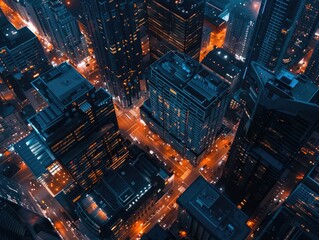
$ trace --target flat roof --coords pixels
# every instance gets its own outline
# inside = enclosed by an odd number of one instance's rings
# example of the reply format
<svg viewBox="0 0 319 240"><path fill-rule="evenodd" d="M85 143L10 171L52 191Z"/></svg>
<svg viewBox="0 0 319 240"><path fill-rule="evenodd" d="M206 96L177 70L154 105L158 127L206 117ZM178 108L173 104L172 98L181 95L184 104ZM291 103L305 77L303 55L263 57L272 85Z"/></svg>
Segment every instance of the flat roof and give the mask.
<svg viewBox="0 0 319 240"><path fill-rule="evenodd" d="M47 148L39 137L35 132L33 132L13 146L16 152L20 155L24 162L25 162L32 172L37 178L41 176L43 173L47 171L47 167L54 162L55 159L53 155L49 149Z"/></svg>
<svg viewBox="0 0 319 240"><path fill-rule="evenodd" d="M23 44L31 39L35 39L36 37L27 27L23 27L19 30L17 29L7 20L2 11L0 13L0 48L5 47L10 50L11 50L22 44Z"/></svg>
<svg viewBox="0 0 319 240"><path fill-rule="evenodd" d="M273 96L277 96L277 98L290 98L296 101L303 102L311 102L314 97L318 94L318 86L314 84L311 80L303 76L295 75L287 70L283 69L277 74L272 73L271 71L256 62L252 62L252 66L257 74L257 75L267 89L275 93ZM274 91L276 88L276 92Z"/></svg>
<svg viewBox="0 0 319 240"><path fill-rule="evenodd" d="M206 230L219 239L230 240L236 240L245 239L251 230L246 224L248 217L232 203L229 199L224 196L212 185L207 182L204 178L200 176L195 180L177 200L177 203L201 224Z"/></svg>
<svg viewBox="0 0 319 240"><path fill-rule="evenodd" d="M206 69L199 63L194 60L189 56L185 54L174 51L170 51L163 57L157 61L151 66L153 71L163 76L161 79L168 85L174 87L173 92L177 91L197 100L198 104L203 107L207 107L211 105L217 98L226 92L229 88L229 84L224 81L219 77Z"/></svg>
<svg viewBox="0 0 319 240"><path fill-rule="evenodd" d="M32 82L35 87L46 99L48 98L52 101L57 101L61 104L65 106L69 104L90 90L95 88L92 84L70 65L65 62L50 70Z"/></svg>
<svg viewBox="0 0 319 240"><path fill-rule="evenodd" d="M134 166L129 163L126 163L116 170L110 170L106 172L101 181L94 186L88 193L79 200L78 205L89 219L102 227L112 220L113 221L122 216L120 215L126 212L131 208L138 206L143 198L141 197L151 189L151 182L137 170Z"/></svg>

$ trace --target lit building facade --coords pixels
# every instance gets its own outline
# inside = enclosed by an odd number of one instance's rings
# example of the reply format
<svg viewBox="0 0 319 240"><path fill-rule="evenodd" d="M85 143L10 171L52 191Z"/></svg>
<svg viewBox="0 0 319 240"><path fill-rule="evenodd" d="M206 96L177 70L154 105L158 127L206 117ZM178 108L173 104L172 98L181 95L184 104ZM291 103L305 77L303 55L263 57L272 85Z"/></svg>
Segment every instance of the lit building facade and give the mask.
<svg viewBox="0 0 319 240"><path fill-rule="evenodd" d="M80 29L76 19L75 19L62 3L58 1L48 1L43 3L43 12L46 20L44 24L47 34L55 48L56 48L66 55L71 62L76 65L82 62L87 56L88 51L84 37L80 31Z"/></svg>
<svg viewBox="0 0 319 240"><path fill-rule="evenodd" d="M225 41L223 46L227 51L231 53L238 59L245 62L250 46L251 48L250 43L252 39L253 31L255 26L255 22L257 17L257 10L253 8L253 3L240 3L235 6L231 11L229 15L229 19L227 23L227 29Z"/></svg>
<svg viewBox="0 0 319 240"><path fill-rule="evenodd" d="M249 84L248 96L246 100L246 104L237 133L235 138L220 182L225 186L225 192L235 204L239 205L243 211L250 215L258 206L279 179L284 170L291 163L318 125L319 121L318 91L318 87L302 75L296 76L288 71L284 70L275 75L271 71L256 63L252 62L250 70L248 70L246 78Z"/></svg>
<svg viewBox="0 0 319 240"><path fill-rule="evenodd" d="M39 73L49 68L48 60L45 54L40 42L36 36L26 27L24 27L18 30L9 22L0 10L0 40L1 44L0 49L0 65L5 69L3 70L13 74L18 72L28 74L32 77L34 75L38 76L38 72Z"/></svg>
<svg viewBox="0 0 319 240"><path fill-rule="evenodd" d="M319 86L319 66L318 68L319 62L319 42L317 42L317 44L308 63L307 67L304 74L312 80L315 84Z"/></svg>
<svg viewBox="0 0 319 240"><path fill-rule="evenodd" d="M307 53L311 48L310 44L313 38L318 26L319 16L319 0L306 0L302 10L302 13L292 37L290 43L283 61L287 67L291 67L295 65L298 61L304 57L305 53Z"/></svg>
<svg viewBox="0 0 319 240"><path fill-rule="evenodd" d="M191 239L199 239L236 240L241 240L246 239L250 231L249 227L245 224L249 217L240 210L226 197L222 193L218 191L216 187L210 184L202 177L198 177L177 199L177 203L179 207L178 220L179 227L187 232L187 236Z"/></svg>
<svg viewBox="0 0 319 240"><path fill-rule="evenodd" d="M139 82L141 78L142 71L141 67L142 59L142 54L139 28L136 22L137 6L134 1L121 1L83 0L82 3L85 10L85 15L90 36L92 40L94 51L103 79L106 83L108 89L114 98L124 107L128 107L132 105L135 100L140 98L140 86Z"/></svg>
<svg viewBox="0 0 319 240"><path fill-rule="evenodd" d="M216 75L203 68L203 66L185 54L177 52L169 52L163 57L151 65L151 72L149 84L150 92L150 99L145 103L141 109L141 116L148 126L157 133L160 137L171 145L186 158L196 165L198 161L211 147L221 126L224 114L230 99L230 88L228 84Z"/></svg>
<svg viewBox="0 0 319 240"><path fill-rule="evenodd" d="M0 176L0 231L2 239L46 239L59 240L60 238L56 231L53 227L50 221L46 218L40 213L35 210L33 206L29 204L31 199L28 195L28 193L24 191L23 187L15 182L1 175Z"/></svg>
<svg viewBox="0 0 319 240"><path fill-rule="evenodd" d="M255 239L261 240L274 239L282 239L284 238L288 240L297 239L319 239L319 231L318 229L319 221L317 217L319 209L318 200L319 202L319 169L316 165L309 174L299 184L280 208L267 218L265 220L258 229L255 234Z"/></svg>
<svg viewBox="0 0 319 240"><path fill-rule="evenodd" d="M258 62L272 71L276 71L281 69L286 52L297 25L297 21L299 21L305 2L305 0L273 0L269 1L262 1L256 25L256 30L251 57L251 60Z"/></svg>
<svg viewBox="0 0 319 240"><path fill-rule="evenodd" d="M111 96L106 91L101 89L97 90L92 85L67 63L63 63L40 77L33 82L34 86L48 102L49 106L28 120L36 133L16 144L15 149L21 156L29 166L38 179L41 178L44 183L49 189L52 195L57 195L63 190L75 199L83 192L87 190L101 178L105 170L109 168L115 169L128 158L128 152L122 143L123 141L120 135ZM58 170L65 179L63 183L57 182L54 176Z"/></svg>
<svg viewBox="0 0 319 240"><path fill-rule="evenodd" d="M153 62L166 54L169 50L175 50L186 54L190 56L195 60L199 60L203 28L204 10L205 1L201 0L194 0L176 1L170 0L168 1L164 0L152 0L148 2L148 13L149 35L150 43L151 59Z"/></svg>

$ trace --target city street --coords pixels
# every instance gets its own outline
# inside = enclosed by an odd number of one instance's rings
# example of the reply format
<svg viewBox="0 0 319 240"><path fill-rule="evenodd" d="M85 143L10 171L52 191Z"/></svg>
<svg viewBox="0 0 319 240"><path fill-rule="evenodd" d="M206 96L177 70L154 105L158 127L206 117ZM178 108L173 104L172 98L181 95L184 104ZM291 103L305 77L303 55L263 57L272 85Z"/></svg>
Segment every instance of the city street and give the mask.
<svg viewBox="0 0 319 240"><path fill-rule="evenodd" d="M116 106L116 112L119 126L122 134L132 141L144 148L143 149L156 155L158 159L175 172L175 178L173 187L157 202L152 211L149 212L141 221L137 222L128 234L131 239L140 237L142 233L149 231L154 225L158 223L164 228L168 228L175 222L177 215L177 207L176 200L179 196L200 174L208 181L214 183L217 181L220 176L227 157L228 152L234 137L233 132L217 140L214 147L208 155L201 161L199 165L195 167L186 160L181 157L171 146L160 139L158 135L150 131L146 125L139 119L139 110L136 106L129 110L123 110ZM123 235L123 240L126 235Z"/></svg>

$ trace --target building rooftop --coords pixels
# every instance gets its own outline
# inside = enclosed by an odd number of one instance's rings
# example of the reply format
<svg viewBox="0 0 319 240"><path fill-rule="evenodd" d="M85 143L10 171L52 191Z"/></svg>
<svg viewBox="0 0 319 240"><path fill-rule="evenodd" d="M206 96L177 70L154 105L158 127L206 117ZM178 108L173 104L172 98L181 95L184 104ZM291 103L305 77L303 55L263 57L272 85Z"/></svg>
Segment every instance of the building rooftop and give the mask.
<svg viewBox="0 0 319 240"><path fill-rule="evenodd" d="M140 199L151 189L151 183L133 166L129 164L126 164L116 170L110 170L105 174L100 182L89 192L79 200L78 205L80 207L83 217L83 213L89 221L101 227L109 223L112 224L124 213L124 214L128 211L141 203Z"/></svg>
<svg viewBox="0 0 319 240"><path fill-rule="evenodd" d="M7 20L2 11L0 13L0 48L5 47L9 50L11 50L31 39L36 38L36 36L26 27L24 27L18 30Z"/></svg>
<svg viewBox="0 0 319 240"><path fill-rule="evenodd" d="M39 177L45 172L47 171L47 167L54 162L55 159L53 155L49 149L47 148L39 137L35 132L32 132L32 133L14 145L14 149L21 157L30 169L34 175L38 178Z"/></svg>
<svg viewBox="0 0 319 240"><path fill-rule="evenodd" d="M92 228L101 230L107 232L110 227L118 220L121 219L125 221L130 218L131 214L143 204L149 197L165 187L165 179L158 176L159 173L162 169L158 166L158 162L154 163L152 158L151 158L143 152L141 152L136 155L134 155L130 161L125 163L115 170L109 170L97 184L84 196L77 202L77 211L80 217Z"/></svg>
<svg viewBox="0 0 319 240"><path fill-rule="evenodd" d="M216 75L204 68L197 62L185 54L177 52L171 51L152 65L152 69L158 73L156 74L161 74L166 81L166 85L174 85L170 91L175 94L181 93L190 97L197 101L198 104L206 108L212 104L216 99L229 89L229 84L226 83Z"/></svg>
<svg viewBox="0 0 319 240"><path fill-rule="evenodd" d="M299 214L297 214L292 210L285 206L281 206L276 212L268 217L265 225L261 225L260 229L260 233L257 232L256 239L268 240L269 239L283 239L287 237L287 233L289 233L289 239L311 240L318 239L318 225L313 226L308 222L301 219Z"/></svg>
<svg viewBox="0 0 319 240"><path fill-rule="evenodd" d="M70 104L78 98L82 96L86 93L95 87L77 71L71 66L67 63L63 63L58 66L47 72L37 79L32 82L33 85L49 103L55 102L58 105L66 106Z"/></svg>
<svg viewBox="0 0 319 240"><path fill-rule="evenodd" d="M0 198L4 199L19 205L27 208L30 209L29 204L28 206L29 201L23 191L21 186L19 184L0 174Z"/></svg>
<svg viewBox="0 0 319 240"><path fill-rule="evenodd" d="M240 210L227 198L220 193L214 186L210 184L202 177L198 177L177 200L177 204L184 209L193 217L204 226L205 229L218 239L224 239L222 240L231 239L236 240L245 239L250 231L246 223L249 217Z"/></svg>
<svg viewBox="0 0 319 240"><path fill-rule="evenodd" d="M257 75L267 91L272 93L267 95L268 98L274 101L277 99L283 99L283 98L301 102L313 102L314 98L318 98L318 87L311 81L302 75L295 75L287 70L283 69L276 75L266 68L262 66L255 62L253 62L252 65Z"/></svg>
<svg viewBox="0 0 319 240"><path fill-rule="evenodd" d="M205 58L203 59L202 64L204 65L221 76L228 79L234 79L241 71L241 63L233 56L225 50L221 48L216 48L207 54Z"/></svg>
<svg viewBox="0 0 319 240"><path fill-rule="evenodd" d="M158 224L157 224L153 227L152 227L150 231L142 235L141 240L176 240L176 238L169 232L165 230Z"/></svg>
<svg viewBox="0 0 319 240"><path fill-rule="evenodd" d="M176 0L178 1L172 0L159 0L155 2L158 2L171 11L185 18L187 18L194 14L193 13L198 11L198 7L202 7L200 6L203 5L205 1L201 0Z"/></svg>

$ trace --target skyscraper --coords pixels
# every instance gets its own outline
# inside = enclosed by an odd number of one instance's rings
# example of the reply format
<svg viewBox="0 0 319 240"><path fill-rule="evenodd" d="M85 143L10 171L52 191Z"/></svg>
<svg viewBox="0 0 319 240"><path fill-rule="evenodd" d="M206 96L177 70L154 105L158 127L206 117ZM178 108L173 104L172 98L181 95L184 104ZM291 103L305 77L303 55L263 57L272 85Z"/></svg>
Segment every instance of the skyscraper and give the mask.
<svg viewBox="0 0 319 240"><path fill-rule="evenodd" d="M319 223L318 216L319 207L318 203L319 199L319 167L315 166L309 174L299 184L280 208L271 215L267 217L258 229L255 235L255 239L261 240L274 239L282 239L284 238L288 240L297 239L319 239L319 233L318 227Z"/></svg>
<svg viewBox="0 0 319 240"><path fill-rule="evenodd" d="M24 27L18 30L8 21L0 9L0 64L4 69L6 71L10 73L16 73L18 72L27 74L31 76L32 79L33 75L38 76L39 73L48 69L49 65L48 60L40 43L36 36L26 27Z"/></svg>
<svg viewBox="0 0 319 240"><path fill-rule="evenodd" d="M47 218L38 213L30 203L30 199L27 197L28 193L24 192L22 186L11 180L1 175L0 176L0 233L1 239L49 239L56 240L60 239L59 235L58 235L53 227Z"/></svg>
<svg viewBox="0 0 319 240"><path fill-rule="evenodd" d="M318 100L319 94L318 87L308 79L301 75L296 76L286 70L282 70L277 74L273 74L272 72L256 62L251 62L251 68L248 70L246 78L249 84L248 95L244 112L222 176L221 183L224 183L226 193L234 203L239 205L247 214L251 214L269 192L280 177L283 172L292 161L298 152L308 139L319 123L319 111Z"/></svg>
<svg viewBox="0 0 319 240"><path fill-rule="evenodd" d="M55 48L59 50L67 56L74 65L79 64L87 55L87 49L84 37L80 31L79 25L76 20L66 8L60 1L47 1L43 3L43 12L46 21L43 24L47 34Z"/></svg>
<svg viewBox="0 0 319 240"><path fill-rule="evenodd" d="M190 239L205 239L228 240L242 240L246 238L250 231L249 227L245 224L249 217L240 210L226 197L218 191L216 187L210 184L202 177L198 177L181 195L177 200L179 207L178 221L179 227L187 232Z"/></svg>
<svg viewBox="0 0 319 240"><path fill-rule="evenodd" d="M121 1L117 0L113 1L97 0L81 0L85 11L89 33L93 43L94 51L103 79L106 81L107 87L110 92L122 106L127 107L132 106L134 99L140 98L140 87L139 82L141 78L141 64L142 58L141 43L139 29L136 25L136 4L132 1L125 0Z"/></svg>
<svg viewBox="0 0 319 240"><path fill-rule="evenodd" d="M313 38L318 26L319 16L319 0L306 0L302 10L302 13L292 37L288 48L285 56L284 57L284 63L287 67L291 67L295 65L310 49L310 44Z"/></svg>
<svg viewBox="0 0 319 240"><path fill-rule="evenodd" d="M258 62L272 71L276 71L280 69L283 64L283 59L285 55L293 34L297 26L297 22L300 18L306 0L271 0L269 1L262 1L256 26L256 32L251 56L251 60Z"/></svg>
<svg viewBox="0 0 319 240"><path fill-rule="evenodd" d="M128 153L126 149L122 144L122 139L120 135L111 96L105 91L101 89L97 90L92 85L67 63L63 63L40 77L33 82L34 86L48 102L49 106L28 120L36 133L29 136L15 145L15 149L21 156L31 169L36 177L42 179L52 195L57 195L63 190L77 188L82 192L88 189L100 179L107 168L116 168L127 159ZM54 177L52 177L60 171L61 178L65 177L64 182L58 180ZM71 197L79 196L76 194Z"/></svg>
<svg viewBox="0 0 319 240"><path fill-rule="evenodd" d="M150 0L148 4L148 16L149 32L151 56L152 62L162 57L170 50L176 50L191 56L194 60L199 60L199 56L200 52L202 35L205 1L201 0L188 0L180 1L168 0L170 1L162 0Z"/></svg>
<svg viewBox="0 0 319 240"><path fill-rule="evenodd" d="M229 96L230 86L219 77L205 69L203 66L185 54L171 51L151 65L151 72L149 84L150 90L150 99L145 103L141 109L141 116L149 126L152 129L163 139L171 145L186 158L196 165L198 161L211 147L221 126L223 117L227 106L229 102Z"/></svg>
<svg viewBox="0 0 319 240"><path fill-rule="evenodd" d="M259 7L259 4L255 5L252 3L246 2L248 3L242 3L238 4L232 9L230 13L229 18L227 25L227 31L225 41L223 47L228 51L233 54L236 58L242 61L245 61L250 47L250 42L251 42L256 19Z"/></svg>
<svg viewBox="0 0 319 240"><path fill-rule="evenodd" d="M319 42L317 42L317 44L308 63L307 67L304 74L310 78L315 84L319 86L319 49Z"/></svg>

